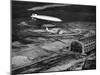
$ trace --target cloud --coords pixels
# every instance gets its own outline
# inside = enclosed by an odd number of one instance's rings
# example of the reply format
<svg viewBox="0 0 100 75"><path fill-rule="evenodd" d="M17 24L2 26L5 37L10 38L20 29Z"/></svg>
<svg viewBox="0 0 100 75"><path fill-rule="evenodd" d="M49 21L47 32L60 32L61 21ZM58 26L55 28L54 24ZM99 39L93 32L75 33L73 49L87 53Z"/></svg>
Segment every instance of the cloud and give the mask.
<svg viewBox="0 0 100 75"><path fill-rule="evenodd" d="M42 10L48 8L54 7L65 6L69 6L71 4L48 4L50 5L39 6L28 9L26 9L30 11L33 10L31 11Z"/></svg>

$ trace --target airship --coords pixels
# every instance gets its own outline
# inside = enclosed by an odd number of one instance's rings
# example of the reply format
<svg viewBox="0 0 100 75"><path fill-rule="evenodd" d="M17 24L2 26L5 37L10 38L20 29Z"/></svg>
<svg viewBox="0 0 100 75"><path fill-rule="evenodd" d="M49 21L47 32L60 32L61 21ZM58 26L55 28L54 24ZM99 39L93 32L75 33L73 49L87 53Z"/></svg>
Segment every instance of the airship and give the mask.
<svg viewBox="0 0 100 75"><path fill-rule="evenodd" d="M60 18L49 16L44 15L32 14L31 17L33 20L35 18L45 20L57 22L61 22L62 20Z"/></svg>

